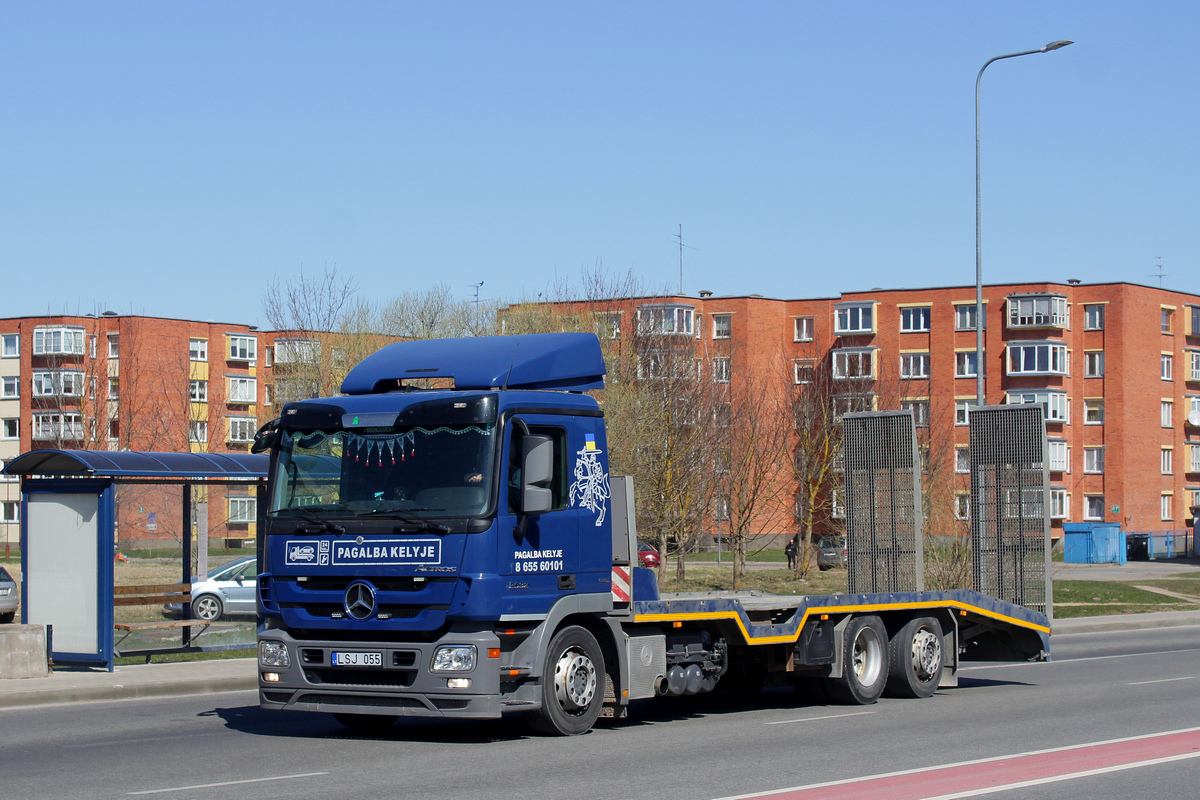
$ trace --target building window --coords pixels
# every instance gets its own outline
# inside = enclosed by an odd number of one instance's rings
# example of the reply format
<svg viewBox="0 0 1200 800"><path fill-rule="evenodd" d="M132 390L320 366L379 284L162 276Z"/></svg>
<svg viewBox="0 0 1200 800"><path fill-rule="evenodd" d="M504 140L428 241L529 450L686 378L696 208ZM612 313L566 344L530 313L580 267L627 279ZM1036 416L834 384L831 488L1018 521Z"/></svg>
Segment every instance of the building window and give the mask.
<svg viewBox="0 0 1200 800"><path fill-rule="evenodd" d="M713 511L714 520L719 521L728 521L730 514L730 501L728 496L718 496L715 501Z"/></svg>
<svg viewBox="0 0 1200 800"><path fill-rule="evenodd" d="M33 355L84 355L84 331L83 327L65 326L63 327L39 327L34 329L34 338Z"/></svg>
<svg viewBox="0 0 1200 800"><path fill-rule="evenodd" d="M901 309L901 332L926 332L930 331L931 307L907 307Z"/></svg>
<svg viewBox="0 0 1200 800"><path fill-rule="evenodd" d="M955 329L960 331L976 329L976 306L973 304L961 304L955 306ZM984 322L984 328L986 331L986 316Z"/></svg>
<svg viewBox="0 0 1200 800"><path fill-rule="evenodd" d="M208 440L208 425L207 421L189 421L189 442L196 443L206 443Z"/></svg>
<svg viewBox="0 0 1200 800"><path fill-rule="evenodd" d="M842 349L833 351L833 373L835 379L872 379L874 375L874 348L865 348L863 349Z"/></svg>
<svg viewBox="0 0 1200 800"><path fill-rule="evenodd" d="M1051 519L1064 519L1068 516L1069 502L1070 495L1064 489L1054 488L1050 488Z"/></svg>
<svg viewBox="0 0 1200 800"><path fill-rule="evenodd" d="M227 523L232 524L248 524L256 522L256 498L250 497L228 497L228 516Z"/></svg>
<svg viewBox="0 0 1200 800"><path fill-rule="evenodd" d="M1160 520L1167 521L1173 520L1173 494L1169 493L1163 493L1160 499Z"/></svg>
<svg viewBox="0 0 1200 800"><path fill-rule="evenodd" d="M973 378L978 376L977 364L978 364L977 352L972 351L968 352L957 352L955 355L955 378Z"/></svg>
<svg viewBox="0 0 1200 800"><path fill-rule="evenodd" d="M266 406L272 406L272 386L268 385L264 385L262 394L263 396L262 404Z"/></svg>
<svg viewBox="0 0 1200 800"><path fill-rule="evenodd" d="M904 400L899 403L901 410L908 410L912 412L915 427L929 427L930 405L929 400Z"/></svg>
<svg viewBox="0 0 1200 800"><path fill-rule="evenodd" d="M874 333L873 312L873 304L862 304L839 306L835 308L835 332L841 334Z"/></svg>
<svg viewBox="0 0 1200 800"><path fill-rule="evenodd" d="M714 358L712 363L713 379L714 383L729 383L731 375L731 364L729 358Z"/></svg>
<svg viewBox="0 0 1200 800"><path fill-rule="evenodd" d="M32 439L40 441L67 440L79 440L84 438L84 429L82 417L79 413L41 412L34 412Z"/></svg>
<svg viewBox="0 0 1200 800"><path fill-rule="evenodd" d="M0 398L7 399L15 399L19 398L20 394L19 388L20 380L18 376L4 377L2 383L2 388L0 388Z"/></svg>
<svg viewBox="0 0 1200 800"><path fill-rule="evenodd" d="M107 338L108 346L108 358L114 359L119 357L119 334L108 334Z"/></svg>
<svg viewBox="0 0 1200 800"><path fill-rule="evenodd" d="M119 400L119 377L109 377L108 381L107 400Z"/></svg>
<svg viewBox="0 0 1200 800"><path fill-rule="evenodd" d="M966 493L959 493L955 495L954 506L954 515L957 520L966 520L970 518L970 495Z"/></svg>
<svg viewBox="0 0 1200 800"><path fill-rule="evenodd" d="M1049 467L1050 471L1059 472L1069 472L1070 448L1066 441L1048 441L1048 453Z"/></svg>
<svg viewBox="0 0 1200 800"><path fill-rule="evenodd" d="M970 454L969 447L956 447L955 452L955 473L969 473L970 469Z"/></svg>
<svg viewBox="0 0 1200 800"><path fill-rule="evenodd" d="M1007 404L1042 404L1045 411L1045 419L1050 422L1069 422L1069 398L1066 392L1050 391L1042 391L1038 392L1011 392L1007 394Z"/></svg>
<svg viewBox="0 0 1200 800"><path fill-rule="evenodd" d="M0 522L7 523L16 523L20 522L19 513L20 504L15 501L4 501L0 507Z"/></svg>
<svg viewBox="0 0 1200 800"><path fill-rule="evenodd" d="M731 315L727 314L715 314L712 316L713 330L713 339L727 339L731 337Z"/></svg>
<svg viewBox="0 0 1200 800"><path fill-rule="evenodd" d="M208 342L204 339L189 339L189 360L195 362L208 362L207 346Z"/></svg>
<svg viewBox="0 0 1200 800"><path fill-rule="evenodd" d="M1085 377L1090 378L1102 377L1104 374L1104 351L1091 351L1085 353Z"/></svg>
<svg viewBox="0 0 1200 800"><path fill-rule="evenodd" d="M274 355L275 364L315 364L319 362L321 351L321 344L318 340L297 338L283 338L275 340Z"/></svg>
<svg viewBox="0 0 1200 800"><path fill-rule="evenodd" d="M268 368L273 366L274 362L274 346L264 346L263 359L263 366Z"/></svg>
<svg viewBox="0 0 1200 800"><path fill-rule="evenodd" d="M257 360L257 355L256 348L257 342L256 337L236 335L228 336L229 344L228 360L233 361L237 361L252 362Z"/></svg>
<svg viewBox="0 0 1200 800"><path fill-rule="evenodd" d="M1039 488L1026 487L1019 489L1008 489L1004 491L1003 513L1006 518L1012 518L1037 519L1043 517L1044 492Z"/></svg>
<svg viewBox="0 0 1200 800"><path fill-rule="evenodd" d="M33 376L33 397L84 397L85 376L82 371L68 370L51 370L49 371L34 371Z"/></svg>
<svg viewBox="0 0 1200 800"><path fill-rule="evenodd" d="M836 488L831 491L830 500L831 498L831 516L835 519L845 519L845 506L844 495L841 489Z"/></svg>
<svg viewBox="0 0 1200 800"><path fill-rule="evenodd" d="M1160 471L1162 475L1169 475L1173 474L1173 448L1163 447L1160 453Z"/></svg>
<svg viewBox="0 0 1200 800"><path fill-rule="evenodd" d="M1104 508L1105 504L1103 495L1086 495L1085 500L1084 518L1088 520L1104 520Z"/></svg>
<svg viewBox="0 0 1200 800"><path fill-rule="evenodd" d="M119 441L119 420L113 419L109 421L108 432L108 441L115 442Z"/></svg>
<svg viewBox="0 0 1200 800"><path fill-rule="evenodd" d="M204 380L191 380L189 383L189 398L192 402L203 403L208 403L207 390L207 386L208 382Z"/></svg>
<svg viewBox="0 0 1200 800"><path fill-rule="evenodd" d="M7 358L12 358L19 357L20 352L19 341L19 334L5 334L0 337L0 357Z"/></svg>
<svg viewBox="0 0 1200 800"><path fill-rule="evenodd" d="M666 378L693 379L702 375L697 367L698 360L694 359L686 351L667 349L651 349L638 362L638 378L662 379ZM287 392L288 396L298 399L306 395L295 395L296 390L289 385L285 388L285 380L276 380L281 392ZM287 384L293 383L286 380Z"/></svg>
<svg viewBox="0 0 1200 800"><path fill-rule="evenodd" d="M19 418L6 418L0 421L0 439L19 439Z"/></svg>
<svg viewBox="0 0 1200 800"><path fill-rule="evenodd" d="M1084 447L1084 474L1104 474L1105 451L1104 447Z"/></svg>
<svg viewBox="0 0 1200 800"><path fill-rule="evenodd" d="M1056 295L1039 295L1035 296L1015 296L1009 298L1009 328L1046 327L1066 328L1068 324L1067 315L1067 301L1065 297Z"/></svg>
<svg viewBox="0 0 1200 800"><path fill-rule="evenodd" d="M1168 308L1161 308L1161 332L1169 334L1174 332L1174 309Z"/></svg>
<svg viewBox="0 0 1200 800"><path fill-rule="evenodd" d="M1189 352L1190 372L1188 380L1193 381L1200 381L1200 352ZM1196 335L1200 335L1199 331Z"/></svg>
<svg viewBox="0 0 1200 800"><path fill-rule="evenodd" d="M594 325L597 336L602 339L616 340L620 337L621 327L621 317L620 313L603 312L595 315Z"/></svg>
<svg viewBox="0 0 1200 800"><path fill-rule="evenodd" d="M1102 304L1089 304L1084 306L1085 326L1085 330L1104 330L1104 316L1105 306Z"/></svg>
<svg viewBox="0 0 1200 800"><path fill-rule="evenodd" d="M1160 358L1161 379L1165 381L1173 381L1173 355L1163 353Z"/></svg>
<svg viewBox="0 0 1200 800"><path fill-rule="evenodd" d="M1067 347L1062 343L1039 342L1037 343L1012 343L1008 345L1008 375L1068 375Z"/></svg>
<svg viewBox="0 0 1200 800"><path fill-rule="evenodd" d="M814 317L808 316L806 317L798 317L794 319L794 341L801 342L809 342L814 340Z"/></svg>
<svg viewBox="0 0 1200 800"><path fill-rule="evenodd" d="M1200 397L1194 396L1188 398L1190 407L1188 417L1188 424L1195 424L1190 421L1192 414L1200 414Z"/></svg>
<svg viewBox="0 0 1200 800"><path fill-rule="evenodd" d="M238 443L245 443L252 442L257 428L257 420L253 417L229 417L229 430L228 441Z"/></svg>
<svg viewBox="0 0 1200 800"><path fill-rule="evenodd" d="M1099 398L1084 398L1084 405L1085 414L1084 425L1099 425L1104 423L1104 400Z"/></svg>
<svg viewBox="0 0 1200 800"><path fill-rule="evenodd" d="M257 402L257 386L255 378L241 377L229 377L228 403L246 403L251 404Z"/></svg>
<svg viewBox="0 0 1200 800"><path fill-rule="evenodd" d="M930 372L930 357L928 352L922 353L903 353L900 357L900 374L902 379L928 379Z"/></svg>
<svg viewBox="0 0 1200 800"><path fill-rule="evenodd" d="M845 414L872 411L874 410L874 396L870 394L848 394L834 396L833 401L834 417L839 420Z"/></svg>
<svg viewBox="0 0 1200 800"><path fill-rule="evenodd" d="M690 335L694 334L694 308L689 306L673 305L662 305L660 306L643 306L638 308L638 319L639 331L643 334Z"/></svg>
<svg viewBox="0 0 1200 800"><path fill-rule="evenodd" d="M1173 427L1173 401L1165 400L1160 403L1161 428L1169 428Z"/></svg>
<svg viewBox="0 0 1200 800"><path fill-rule="evenodd" d="M1191 444L1189 447L1189 466L1187 471L1191 473L1200 473L1200 444Z"/></svg>
<svg viewBox="0 0 1200 800"><path fill-rule="evenodd" d="M969 424L969 411L970 407L977 405L977 398L970 398L968 399L957 399L955 409L955 425L960 426L964 426Z"/></svg>
<svg viewBox="0 0 1200 800"><path fill-rule="evenodd" d="M813 360L809 359L794 360L794 382L797 384L809 384L813 382L815 369Z"/></svg>

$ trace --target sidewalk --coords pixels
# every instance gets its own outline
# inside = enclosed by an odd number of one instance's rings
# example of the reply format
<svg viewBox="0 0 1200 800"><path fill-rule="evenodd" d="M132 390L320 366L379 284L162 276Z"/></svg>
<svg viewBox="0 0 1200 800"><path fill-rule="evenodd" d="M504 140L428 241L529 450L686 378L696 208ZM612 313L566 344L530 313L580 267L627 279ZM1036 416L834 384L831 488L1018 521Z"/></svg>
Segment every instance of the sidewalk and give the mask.
<svg viewBox="0 0 1200 800"><path fill-rule="evenodd" d="M0 680L0 709L75 702L176 696L233 691L251 691L257 688L257 672L254 658L232 659L123 666L114 671L63 669L46 678ZM1054 636L1087 633L1138 630L1169 627L1200 626L1200 610L1065 619L1054 622L1053 631Z"/></svg>

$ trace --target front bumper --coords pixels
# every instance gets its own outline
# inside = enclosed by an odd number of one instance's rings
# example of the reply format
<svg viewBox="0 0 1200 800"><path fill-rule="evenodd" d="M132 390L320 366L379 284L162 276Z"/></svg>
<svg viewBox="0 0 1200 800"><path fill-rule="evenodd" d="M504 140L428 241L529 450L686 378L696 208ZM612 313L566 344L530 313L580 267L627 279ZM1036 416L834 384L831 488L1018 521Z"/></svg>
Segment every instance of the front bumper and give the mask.
<svg viewBox="0 0 1200 800"><path fill-rule="evenodd" d="M258 638L286 644L291 662L288 668L258 666L260 706L265 709L428 717L495 718L501 716L500 683L500 658L488 658L489 651L500 647L499 638L491 631L451 631L435 642L385 642L294 639L284 630L266 630ZM430 668L435 648L446 645L475 645L477 656L473 670L434 673ZM381 651L383 666L378 668L333 667L329 661L334 651ZM446 684L449 678L469 678L469 688L452 689ZM265 680L265 674L278 675L278 680Z"/></svg>

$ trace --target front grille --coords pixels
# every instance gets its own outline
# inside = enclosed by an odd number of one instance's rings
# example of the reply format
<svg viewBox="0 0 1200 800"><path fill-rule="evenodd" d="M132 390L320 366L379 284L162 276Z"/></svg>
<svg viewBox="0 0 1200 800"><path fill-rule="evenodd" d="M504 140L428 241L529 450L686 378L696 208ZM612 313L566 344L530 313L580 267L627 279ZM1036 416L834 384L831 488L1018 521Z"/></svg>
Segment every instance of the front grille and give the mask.
<svg viewBox="0 0 1200 800"><path fill-rule="evenodd" d="M422 591L430 585L435 583L454 582L456 578L429 578L418 580L412 577L403 577L381 578L372 577L371 582L379 591L388 592L403 592ZM352 577L323 577L313 576L304 581L297 581L297 586L301 589L307 591L325 591L344 592L351 582L359 579Z"/></svg>
<svg viewBox="0 0 1200 800"><path fill-rule="evenodd" d="M400 697L356 696L335 695L318 693L308 693L301 696L297 703L311 703L327 705L384 707L395 708L425 708L424 704L413 698Z"/></svg>
<svg viewBox="0 0 1200 800"><path fill-rule="evenodd" d="M304 674L309 683L316 684L358 686L373 686L395 688L404 688L412 685L416 676L416 670L387 670L341 669L329 668L331 669L305 669Z"/></svg>
<svg viewBox="0 0 1200 800"><path fill-rule="evenodd" d="M469 700L465 699L450 699L432 698L433 705L440 710L459 710L467 708L469 704Z"/></svg>
<svg viewBox="0 0 1200 800"><path fill-rule="evenodd" d="M262 691L263 699L269 702L284 704L291 698L292 692Z"/></svg>

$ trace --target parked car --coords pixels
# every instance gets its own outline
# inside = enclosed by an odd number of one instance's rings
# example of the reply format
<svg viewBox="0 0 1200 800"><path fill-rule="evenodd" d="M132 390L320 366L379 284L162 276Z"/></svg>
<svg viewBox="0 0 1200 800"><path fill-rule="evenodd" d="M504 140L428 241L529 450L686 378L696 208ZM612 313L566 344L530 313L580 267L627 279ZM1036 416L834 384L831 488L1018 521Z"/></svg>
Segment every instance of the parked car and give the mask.
<svg viewBox="0 0 1200 800"><path fill-rule="evenodd" d="M256 615L257 557L252 555L239 558L210 572L206 580L200 581L192 577L191 604L192 618L208 621L216 621L228 616ZM181 616L183 611L182 603L177 602L164 605L164 612L170 616Z"/></svg>
<svg viewBox="0 0 1200 800"><path fill-rule="evenodd" d="M817 543L817 565L820 570L824 571L847 564L847 550L844 536L821 537Z"/></svg>
<svg viewBox="0 0 1200 800"><path fill-rule="evenodd" d="M639 540L637 543L638 547L638 556L642 566L650 568L657 568L661 562L661 558L658 551L647 543Z"/></svg>
<svg viewBox="0 0 1200 800"><path fill-rule="evenodd" d="M14 621L19 604L20 588L12 577L3 566L0 566L0 623L10 623Z"/></svg>

